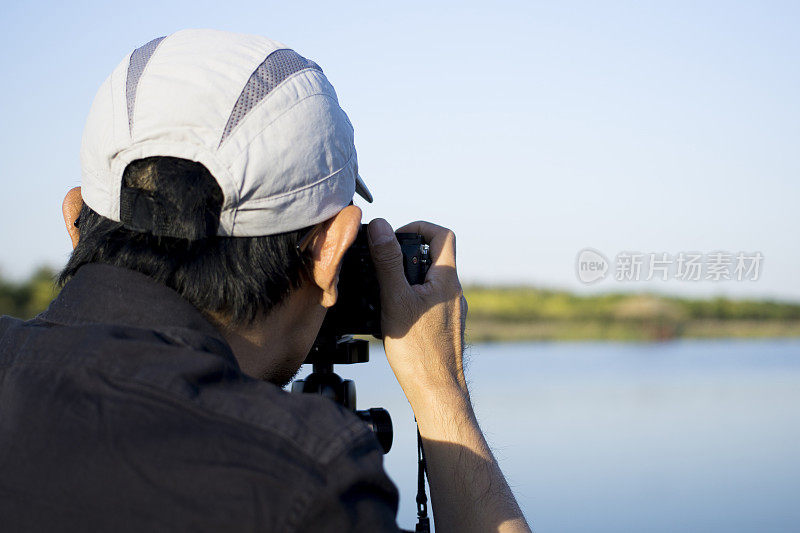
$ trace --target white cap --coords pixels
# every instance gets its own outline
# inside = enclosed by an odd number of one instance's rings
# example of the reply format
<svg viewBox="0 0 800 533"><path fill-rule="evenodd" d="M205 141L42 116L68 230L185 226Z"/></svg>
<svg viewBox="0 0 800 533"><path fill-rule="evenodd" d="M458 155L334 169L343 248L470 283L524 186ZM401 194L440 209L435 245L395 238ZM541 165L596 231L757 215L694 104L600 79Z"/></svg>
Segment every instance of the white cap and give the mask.
<svg viewBox="0 0 800 533"><path fill-rule="evenodd" d="M318 65L279 43L262 37L211 30L185 30L153 40L130 53L103 83L91 107L83 135L81 151L82 177L82 196L87 205L101 215L120 222L120 197L124 168L134 160L154 156L171 156L199 162L215 177L225 196L217 235L230 236L262 236L296 230L328 219L351 202L355 191L369 201L373 200L359 176L351 122L339 105L336 93Z"/></svg>

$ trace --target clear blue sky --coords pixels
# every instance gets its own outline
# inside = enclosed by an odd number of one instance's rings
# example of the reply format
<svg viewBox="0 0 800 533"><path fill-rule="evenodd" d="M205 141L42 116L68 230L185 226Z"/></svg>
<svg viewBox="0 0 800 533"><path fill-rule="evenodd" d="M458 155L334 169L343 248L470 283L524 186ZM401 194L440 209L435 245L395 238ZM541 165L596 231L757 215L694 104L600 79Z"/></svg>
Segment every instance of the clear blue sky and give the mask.
<svg viewBox="0 0 800 533"><path fill-rule="evenodd" d="M365 217L384 216L395 225L423 217L454 228L459 236L460 270L465 281L534 283L583 291L646 289L681 293L767 296L800 299L800 208L800 8L793 2L475 2L440 3L320 2L86 2L5 3L0 23L2 128L0 132L0 171L4 190L0 198L0 270L20 278L40 264L61 265L69 252L59 208L64 192L80 181L79 148L83 123L98 86L126 54L152 38L191 26L262 34L288 44L324 67L355 127L360 169L376 198ZM575 279L576 252L589 245L613 257L617 252L759 251L766 257L759 282L625 284L609 280L586 288Z"/></svg>

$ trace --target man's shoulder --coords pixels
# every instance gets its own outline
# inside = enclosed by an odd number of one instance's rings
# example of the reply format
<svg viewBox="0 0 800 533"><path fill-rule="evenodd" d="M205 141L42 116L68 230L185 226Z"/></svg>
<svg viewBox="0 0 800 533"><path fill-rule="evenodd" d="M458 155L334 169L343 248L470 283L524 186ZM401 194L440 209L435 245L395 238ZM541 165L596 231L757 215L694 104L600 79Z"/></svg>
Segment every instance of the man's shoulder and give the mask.
<svg viewBox="0 0 800 533"><path fill-rule="evenodd" d="M6 315L0 315L0 339L4 332L13 326L21 324L23 321L20 319L16 318Z"/></svg>
<svg viewBox="0 0 800 533"><path fill-rule="evenodd" d="M147 404L149 410L162 410L174 419L196 419L199 430L217 431L222 438L274 443L288 453L300 453L313 463L322 465L352 447L374 438L369 428L350 411L319 395L289 393L273 384L245 376L230 357L220 353L214 345L205 349L200 341L186 342L187 331L153 331L138 328L110 326L106 324L55 324L40 318L24 321L8 317L0 317L0 357L5 365L18 367L20 379L43 381L53 378L71 382L70 390L91 390L96 397L122 394L131 406Z"/></svg>

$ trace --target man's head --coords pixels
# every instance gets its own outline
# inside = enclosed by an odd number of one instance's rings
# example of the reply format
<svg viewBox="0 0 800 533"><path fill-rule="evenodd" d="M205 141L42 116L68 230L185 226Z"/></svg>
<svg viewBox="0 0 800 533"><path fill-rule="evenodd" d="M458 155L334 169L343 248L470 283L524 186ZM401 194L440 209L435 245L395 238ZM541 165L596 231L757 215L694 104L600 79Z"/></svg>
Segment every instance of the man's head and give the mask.
<svg viewBox="0 0 800 533"><path fill-rule="evenodd" d="M64 203L64 216L75 250L60 278L65 283L84 263L105 263L137 270L170 287L207 315L225 333L245 373L283 384L297 371L319 328L326 309L336 301L336 282L343 254L354 240L360 221L361 211L351 204L354 192L372 200L358 174L352 127L320 67L279 43L259 37L204 30L187 30L146 43L123 61L100 88L89 115L82 143L82 187L69 192ZM297 247L306 234L304 250Z"/></svg>
<svg viewBox="0 0 800 533"><path fill-rule="evenodd" d="M136 270L173 289L207 316L226 336L244 372L283 386L294 376L311 346L328 308L336 302L338 277L343 255L355 239L361 220L360 208L352 205L346 207L329 220L300 230L259 237L227 237L215 235L200 239L156 236L151 233L136 231L96 213L82 201L80 187L67 192L63 205L65 224L73 244L73 253L59 277L61 285L67 282L86 263L102 263ZM214 179L201 164L181 159L154 157L132 163L125 172L124 186L144 191L169 203L175 215L168 223L171 232L190 234L198 232L219 209L223 198Z"/></svg>

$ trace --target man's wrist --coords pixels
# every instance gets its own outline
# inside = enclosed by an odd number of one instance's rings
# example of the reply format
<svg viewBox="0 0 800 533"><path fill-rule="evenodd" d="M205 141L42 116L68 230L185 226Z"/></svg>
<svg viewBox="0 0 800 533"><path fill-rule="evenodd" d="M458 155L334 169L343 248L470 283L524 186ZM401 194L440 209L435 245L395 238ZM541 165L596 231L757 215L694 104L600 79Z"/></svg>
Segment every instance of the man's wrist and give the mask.
<svg viewBox="0 0 800 533"><path fill-rule="evenodd" d="M477 426L477 422L472 405L467 391L455 386L447 389L434 389L420 393L410 401L413 410L421 433L425 438L442 439L451 438L460 428L473 425Z"/></svg>

